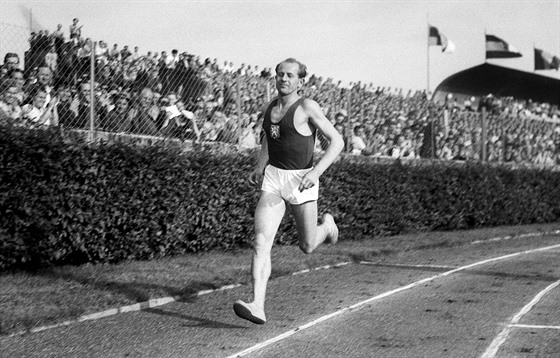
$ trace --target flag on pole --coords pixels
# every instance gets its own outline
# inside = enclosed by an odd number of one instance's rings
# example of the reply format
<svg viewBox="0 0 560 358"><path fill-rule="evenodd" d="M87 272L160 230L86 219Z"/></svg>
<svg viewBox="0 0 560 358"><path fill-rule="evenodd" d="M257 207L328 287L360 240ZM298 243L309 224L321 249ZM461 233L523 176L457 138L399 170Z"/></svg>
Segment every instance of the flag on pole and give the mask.
<svg viewBox="0 0 560 358"><path fill-rule="evenodd" d="M560 59L541 49L534 48L534 70L543 70L554 69L558 71L560 67Z"/></svg>
<svg viewBox="0 0 560 358"><path fill-rule="evenodd" d="M522 55L516 48L496 36L486 34L486 59L495 58L510 58L521 57Z"/></svg>
<svg viewBox="0 0 560 358"><path fill-rule="evenodd" d="M449 40L446 36L441 33L436 27L429 25L429 29L428 46L442 46L442 52L447 53L451 53L455 50L455 46L453 42Z"/></svg>

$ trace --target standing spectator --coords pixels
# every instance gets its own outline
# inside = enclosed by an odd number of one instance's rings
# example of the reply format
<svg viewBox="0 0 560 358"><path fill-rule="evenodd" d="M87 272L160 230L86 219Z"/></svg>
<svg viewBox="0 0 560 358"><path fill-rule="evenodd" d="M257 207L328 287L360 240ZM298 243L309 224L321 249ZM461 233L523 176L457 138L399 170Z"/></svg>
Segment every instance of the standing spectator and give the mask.
<svg viewBox="0 0 560 358"><path fill-rule="evenodd" d="M129 50L127 45L126 44L120 52L120 57L121 63L125 63L132 54Z"/></svg>
<svg viewBox="0 0 560 358"><path fill-rule="evenodd" d="M4 62L2 66L2 70L6 72L7 72L12 69L19 68L20 61L19 56L17 53L8 52L4 57Z"/></svg>
<svg viewBox="0 0 560 358"><path fill-rule="evenodd" d="M141 56L139 52L139 48L140 47L136 46L134 47L134 51L131 56L132 61L138 60Z"/></svg>
<svg viewBox="0 0 560 358"><path fill-rule="evenodd" d="M62 49L62 47L65 41L64 39L64 35L63 30L62 31L63 26L62 24L58 24L57 29L53 32L52 36L54 45L57 53L59 53Z"/></svg>
<svg viewBox="0 0 560 358"><path fill-rule="evenodd" d="M109 52L109 57L114 60L120 60L120 52L118 48L118 44L115 43L113 46L113 47Z"/></svg>
<svg viewBox="0 0 560 358"><path fill-rule="evenodd" d="M70 40L76 45L80 42L81 36L81 30L83 26L84 25L78 25L79 21L79 19L78 18L74 18L72 23L69 28Z"/></svg>
<svg viewBox="0 0 560 358"><path fill-rule="evenodd" d="M108 64L109 58L109 50L106 42L102 41L98 41L100 42L95 46L95 51L94 49L95 54L96 64L100 67L102 67Z"/></svg>
<svg viewBox="0 0 560 358"><path fill-rule="evenodd" d="M56 46L52 45L49 50L49 51L45 56L45 62L46 66L50 68L52 72L53 73L57 73L58 59L58 55L56 51Z"/></svg>

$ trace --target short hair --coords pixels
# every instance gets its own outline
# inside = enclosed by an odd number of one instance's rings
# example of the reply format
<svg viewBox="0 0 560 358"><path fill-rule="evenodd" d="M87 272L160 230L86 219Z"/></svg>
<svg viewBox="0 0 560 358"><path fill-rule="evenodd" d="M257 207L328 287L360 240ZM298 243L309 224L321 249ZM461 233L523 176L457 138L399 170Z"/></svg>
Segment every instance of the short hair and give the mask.
<svg viewBox="0 0 560 358"><path fill-rule="evenodd" d="M6 52L4 59L4 63L6 63L9 58L17 58L18 60L18 64L19 62L19 55L17 53L9 52L7 54Z"/></svg>
<svg viewBox="0 0 560 358"><path fill-rule="evenodd" d="M35 85L31 87L31 89L29 93L29 98L34 98L37 94L41 92L48 93L47 90L46 86L37 84L35 84Z"/></svg>
<svg viewBox="0 0 560 358"><path fill-rule="evenodd" d="M279 66L283 63L294 63L298 65L299 67L298 74L298 78L303 79L307 76L307 69L306 65L305 65L299 61L293 58L288 58L283 61L277 64L276 69L275 67L275 72L279 72L278 71Z"/></svg>
<svg viewBox="0 0 560 358"><path fill-rule="evenodd" d="M1 82L0 83L0 94L4 94L8 89L13 88L17 88L17 84L15 80L11 79L7 79Z"/></svg>

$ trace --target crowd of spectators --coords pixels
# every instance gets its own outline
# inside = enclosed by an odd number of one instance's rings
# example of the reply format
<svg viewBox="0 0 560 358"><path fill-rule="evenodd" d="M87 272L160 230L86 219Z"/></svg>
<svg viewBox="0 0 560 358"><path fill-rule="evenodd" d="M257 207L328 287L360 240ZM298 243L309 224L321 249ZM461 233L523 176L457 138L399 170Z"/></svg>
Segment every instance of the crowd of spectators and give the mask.
<svg viewBox="0 0 560 358"><path fill-rule="evenodd" d="M205 58L180 50L143 52L137 47L121 46L84 37L79 19L73 19L67 40L61 24L51 33L45 30L31 34L23 70L17 53L6 53L0 76L0 121L29 127L58 126L71 129L94 129L100 131L138 135L171 137L198 142L220 141L235 144L242 148L253 148L259 145L263 106L276 95L272 69ZM322 107L325 114L346 139L348 153L354 155L408 159L431 157L446 160L480 160L551 165L560 164L560 132L558 107L508 98L471 98L459 104L450 94L445 104L434 104L425 91L407 92L396 89L375 87L371 84L353 83L346 87L332 79L312 75L307 81L302 94L317 101ZM487 109L486 123L482 125L480 105L483 101ZM325 138L318 137L317 152L326 147Z"/></svg>

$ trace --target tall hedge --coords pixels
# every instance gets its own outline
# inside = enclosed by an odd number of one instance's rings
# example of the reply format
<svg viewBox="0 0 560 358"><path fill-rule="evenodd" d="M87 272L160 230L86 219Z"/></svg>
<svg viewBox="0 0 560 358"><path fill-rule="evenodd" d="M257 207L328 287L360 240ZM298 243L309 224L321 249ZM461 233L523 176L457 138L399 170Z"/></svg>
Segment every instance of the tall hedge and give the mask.
<svg viewBox="0 0 560 358"><path fill-rule="evenodd" d="M221 153L205 150L197 150L184 153L177 148L164 146L140 147L118 143L89 145L74 139L67 139L56 130L27 130L0 126L0 269L17 268L33 268L48 265L112 262L134 259L150 259L164 256L219 248L228 249L251 244L253 229L252 218L259 192L246 181L255 160L255 154ZM560 213L559 173L541 170L515 170L478 164L458 165L430 164L425 165L373 164L343 158L329 169L321 179L320 212L330 210L336 216L344 239L373 239L377 236L405 232L464 229L485 226L521 224L556 221ZM278 238L280 243L292 243L298 241L292 219L288 217L283 222Z"/></svg>

